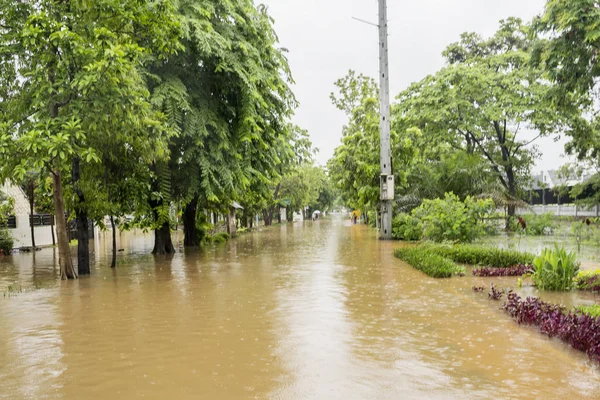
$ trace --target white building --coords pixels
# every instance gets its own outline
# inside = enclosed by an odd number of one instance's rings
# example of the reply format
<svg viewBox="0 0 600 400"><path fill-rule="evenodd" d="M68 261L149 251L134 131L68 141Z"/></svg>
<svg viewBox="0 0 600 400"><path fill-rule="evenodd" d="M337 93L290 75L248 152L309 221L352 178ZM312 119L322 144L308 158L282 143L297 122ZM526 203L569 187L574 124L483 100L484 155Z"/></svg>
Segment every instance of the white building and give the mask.
<svg viewBox="0 0 600 400"><path fill-rule="evenodd" d="M14 240L14 248L28 247L32 246L29 209L29 203L25 194L21 188L6 181L0 188L1 192L14 199L14 207L15 225L9 224L9 232ZM52 245L52 234L51 227L47 218L44 222L41 218L38 218L40 225L34 228L35 241L37 247ZM48 225L42 225L45 222Z"/></svg>

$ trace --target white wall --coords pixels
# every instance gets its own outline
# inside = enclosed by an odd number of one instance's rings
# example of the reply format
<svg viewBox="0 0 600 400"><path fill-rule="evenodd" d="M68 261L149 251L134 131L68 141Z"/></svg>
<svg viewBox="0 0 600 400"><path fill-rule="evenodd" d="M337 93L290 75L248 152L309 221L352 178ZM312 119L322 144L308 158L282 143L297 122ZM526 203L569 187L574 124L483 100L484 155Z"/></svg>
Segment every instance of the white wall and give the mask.
<svg viewBox="0 0 600 400"><path fill-rule="evenodd" d="M31 247L31 232L29 222L29 215L18 215L16 218L16 229L8 229L9 232L14 240L14 248L25 247ZM50 226L38 226L34 228L35 230L36 246L52 246L52 235Z"/></svg>
<svg viewBox="0 0 600 400"><path fill-rule="evenodd" d="M588 210L588 209L583 208L572 205L535 205L530 208L526 209L521 209L517 211L523 214L531 213L538 214L551 213L557 216L570 216L591 217L595 217L600 216L600 208L594 207Z"/></svg>

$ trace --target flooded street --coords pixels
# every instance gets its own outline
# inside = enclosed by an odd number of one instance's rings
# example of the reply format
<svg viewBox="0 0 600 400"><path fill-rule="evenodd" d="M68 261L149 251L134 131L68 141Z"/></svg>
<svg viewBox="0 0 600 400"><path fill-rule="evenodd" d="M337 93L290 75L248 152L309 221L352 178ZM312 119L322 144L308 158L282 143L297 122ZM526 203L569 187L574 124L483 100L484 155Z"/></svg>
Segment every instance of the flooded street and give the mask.
<svg viewBox="0 0 600 400"><path fill-rule="evenodd" d="M533 328L520 328L485 295L473 293L471 286L492 281L473 277L434 280L393 258L393 248L402 244L375 240L375 231L361 225L352 226L345 218L293 224L244 235L226 244L178 253L172 257L151 256L152 236L136 232L122 235L117 271L110 270L110 241L96 238L92 276L73 282L58 282L53 249L33 254L19 254L0 260L0 290L12 284L44 287L0 300L0 399L129 399L133 398L214 399L521 399L546 398L599 399L600 389L600 368L589 361L585 355L556 340L546 339ZM576 302L583 299L570 294L556 301ZM176 247L182 239L175 232Z"/></svg>

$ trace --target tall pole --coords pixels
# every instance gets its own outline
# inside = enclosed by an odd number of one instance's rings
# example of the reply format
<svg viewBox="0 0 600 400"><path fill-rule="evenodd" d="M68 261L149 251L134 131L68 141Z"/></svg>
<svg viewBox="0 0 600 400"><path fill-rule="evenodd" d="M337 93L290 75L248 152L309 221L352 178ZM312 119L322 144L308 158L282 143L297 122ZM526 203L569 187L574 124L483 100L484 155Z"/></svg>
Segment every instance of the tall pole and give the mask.
<svg viewBox="0 0 600 400"><path fill-rule="evenodd" d="M392 167L392 159L390 139L391 126L390 121L389 69L388 50L387 0L379 0L379 16L380 54L380 159L381 181L381 239L386 240L392 240L392 223L393 211L392 207L394 196L394 181Z"/></svg>

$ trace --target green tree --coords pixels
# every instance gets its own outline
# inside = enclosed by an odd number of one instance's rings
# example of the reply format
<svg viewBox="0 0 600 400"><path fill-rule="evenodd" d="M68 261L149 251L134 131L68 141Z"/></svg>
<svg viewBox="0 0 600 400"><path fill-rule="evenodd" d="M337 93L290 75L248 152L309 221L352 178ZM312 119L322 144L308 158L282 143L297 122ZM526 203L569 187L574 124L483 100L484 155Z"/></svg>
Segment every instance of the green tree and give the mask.
<svg viewBox="0 0 600 400"><path fill-rule="evenodd" d="M598 49L600 49L600 10L596 0L548 0L543 14L533 21L534 33L541 37L532 53L532 64L544 70L549 80L555 84L552 94L553 110L559 113L572 115L574 120L569 129L564 130L573 139L567 145L567 152L579 155L579 159L585 162L590 161L597 166L600 152L600 136L598 135L600 124L597 107L599 98L597 82L600 75L600 65L598 61Z"/></svg>
<svg viewBox="0 0 600 400"><path fill-rule="evenodd" d="M61 277L71 279L77 277L70 254L65 216L65 200L63 194L64 176L71 171L78 229L82 236L78 242L78 269L81 274L89 274L89 257L87 235L87 200L80 187L81 163L99 162L104 145L120 135L143 134L149 137L163 137L165 132L159 116L151 107L141 66L154 56L170 52L176 48L178 25L173 16L169 1L103 0L84 2L41 0L22 2L2 0L0 4L0 77L0 96L3 100L0 124L0 151L2 175L20 179L30 170L49 170L53 179L54 199Z"/></svg>
<svg viewBox="0 0 600 400"><path fill-rule="evenodd" d="M287 120L296 103L289 87L291 77L284 51L277 48L277 38L265 6L255 6L251 0L208 1L181 0L178 8L183 30L182 41L185 51L170 57L167 62L156 63L150 70L155 78L153 85L153 103L165 113L171 127L178 133L169 143L170 152L169 173L159 167L157 173L158 183L151 206L155 211L156 238L155 253L171 252L168 212L157 213L156 210L168 209L170 200L183 204L184 242L186 246L197 246L196 227L199 206L207 207L212 204L220 204L226 209L235 199L243 203L253 197L246 195L249 189L261 194L267 193L263 186L277 179L280 160L277 153L281 139L285 139L288 129Z"/></svg>
<svg viewBox="0 0 600 400"><path fill-rule="evenodd" d="M468 155L472 154L479 155L486 163L486 170L495 176L499 185L510 200L517 200L520 190L527 181L537 152L532 145L538 137L559 133L568 126L568 117L554 111L548 98L553 86L544 78L543 71L530 65L530 52L535 39L531 39L528 28L519 19L511 18L500 23L500 28L493 37L487 40L474 33L466 33L461 36L460 42L450 45L444 53L448 65L438 72L411 86L397 97L398 103L394 116L404 124L418 127L426 139L434 143L441 142ZM523 138L523 131L527 129L537 132L533 139ZM510 203L508 210L509 217L515 214L515 203Z"/></svg>
<svg viewBox="0 0 600 400"><path fill-rule="evenodd" d="M356 75L355 71L350 71L346 76L336 82L337 92L331 94L332 103L347 115L349 121L343 128L342 144L335 149L333 158L329 160L328 165L329 176L334 187L338 189L347 206L357 209L370 208L375 210L379 203L380 191L380 157L379 110L378 89L374 80L363 75ZM412 162L416 150L413 146L415 135L419 134L418 130L411 129L401 132L392 129L391 140L395 178L396 182L395 188L398 193L405 187L407 180L407 171Z"/></svg>

